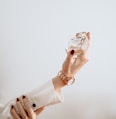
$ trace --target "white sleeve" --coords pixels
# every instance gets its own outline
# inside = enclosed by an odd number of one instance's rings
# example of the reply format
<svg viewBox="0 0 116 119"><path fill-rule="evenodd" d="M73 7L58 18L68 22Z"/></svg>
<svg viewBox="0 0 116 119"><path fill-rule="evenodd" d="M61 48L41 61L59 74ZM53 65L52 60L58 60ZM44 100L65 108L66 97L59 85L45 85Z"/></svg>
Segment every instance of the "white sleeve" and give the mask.
<svg viewBox="0 0 116 119"><path fill-rule="evenodd" d="M59 93L54 90L54 88L52 80L51 80L47 82L41 86L36 88L36 89L33 90L25 94L24 95L28 97L32 106L33 109L35 110L43 106L47 106L55 104L62 102L63 102L64 99L62 93ZM10 116L10 111L11 105L15 105L15 103L16 99L9 101L1 110L0 114L1 118L0 119L12 119L11 114ZM22 96L19 97L22 98Z"/></svg>

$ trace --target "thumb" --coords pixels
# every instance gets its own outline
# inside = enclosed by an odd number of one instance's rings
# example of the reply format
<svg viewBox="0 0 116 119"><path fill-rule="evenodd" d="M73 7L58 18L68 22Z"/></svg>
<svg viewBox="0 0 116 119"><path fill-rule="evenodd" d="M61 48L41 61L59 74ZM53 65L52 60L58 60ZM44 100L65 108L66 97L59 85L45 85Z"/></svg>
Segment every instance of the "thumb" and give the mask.
<svg viewBox="0 0 116 119"><path fill-rule="evenodd" d="M36 114L36 115L40 115L40 114L45 108L46 107L42 107L34 111Z"/></svg>

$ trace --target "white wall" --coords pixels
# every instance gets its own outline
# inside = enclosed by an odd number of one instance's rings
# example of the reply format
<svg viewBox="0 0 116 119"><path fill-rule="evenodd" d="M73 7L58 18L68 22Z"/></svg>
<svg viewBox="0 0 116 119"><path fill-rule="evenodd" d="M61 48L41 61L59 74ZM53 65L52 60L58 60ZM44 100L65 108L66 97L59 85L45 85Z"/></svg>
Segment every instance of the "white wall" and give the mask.
<svg viewBox="0 0 116 119"><path fill-rule="evenodd" d="M116 58L116 46L115 48L116 41L116 37L115 33L116 29L116 4L115 0L48 0L19 0L21 1L13 0L0 0L0 102L4 103L13 98L29 90L30 90L55 76L57 72L61 69L61 65L65 58L66 54L64 49L67 48L68 41L76 32L85 31L90 31L92 35L92 39L90 57L90 62L86 64L76 77L76 82L73 86L65 88L63 92L64 92L65 102L56 106L50 107L43 112L40 117L42 119L96 119L112 119L116 118L116 63L115 64Z"/></svg>

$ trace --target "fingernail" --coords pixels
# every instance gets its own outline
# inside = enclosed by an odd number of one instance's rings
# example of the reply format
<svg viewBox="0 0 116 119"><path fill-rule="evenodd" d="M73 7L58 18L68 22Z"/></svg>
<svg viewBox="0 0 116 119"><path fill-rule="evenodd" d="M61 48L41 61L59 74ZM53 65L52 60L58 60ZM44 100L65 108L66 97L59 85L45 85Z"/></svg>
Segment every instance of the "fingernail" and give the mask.
<svg viewBox="0 0 116 119"><path fill-rule="evenodd" d="M11 108L12 109L15 107L12 105Z"/></svg>
<svg viewBox="0 0 116 119"><path fill-rule="evenodd" d="M74 54L74 50L71 50L70 53L72 56Z"/></svg>
<svg viewBox="0 0 116 119"><path fill-rule="evenodd" d="M34 103L31 105L34 107L36 107L36 104Z"/></svg>
<svg viewBox="0 0 116 119"><path fill-rule="evenodd" d="M19 98L15 99L18 101L19 101Z"/></svg>
<svg viewBox="0 0 116 119"><path fill-rule="evenodd" d="M23 99L27 97L23 96L22 96Z"/></svg>

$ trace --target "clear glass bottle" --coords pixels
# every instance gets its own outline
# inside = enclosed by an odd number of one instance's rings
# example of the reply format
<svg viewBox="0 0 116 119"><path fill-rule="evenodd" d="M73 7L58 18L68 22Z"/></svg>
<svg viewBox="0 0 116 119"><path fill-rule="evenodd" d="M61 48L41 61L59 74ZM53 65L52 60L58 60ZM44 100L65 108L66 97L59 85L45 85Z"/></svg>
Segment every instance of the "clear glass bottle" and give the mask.
<svg viewBox="0 0 116 119"><path fill-rule="evenodd" d="M81 33L77 33L75 37L71 38L68 45L68 50L72 50L72 49L76 51L79 51L77 50L82 51L80 50L85 51L88 47L88 42L89 44L87 34L86 32L79 32Z"/></svg>

